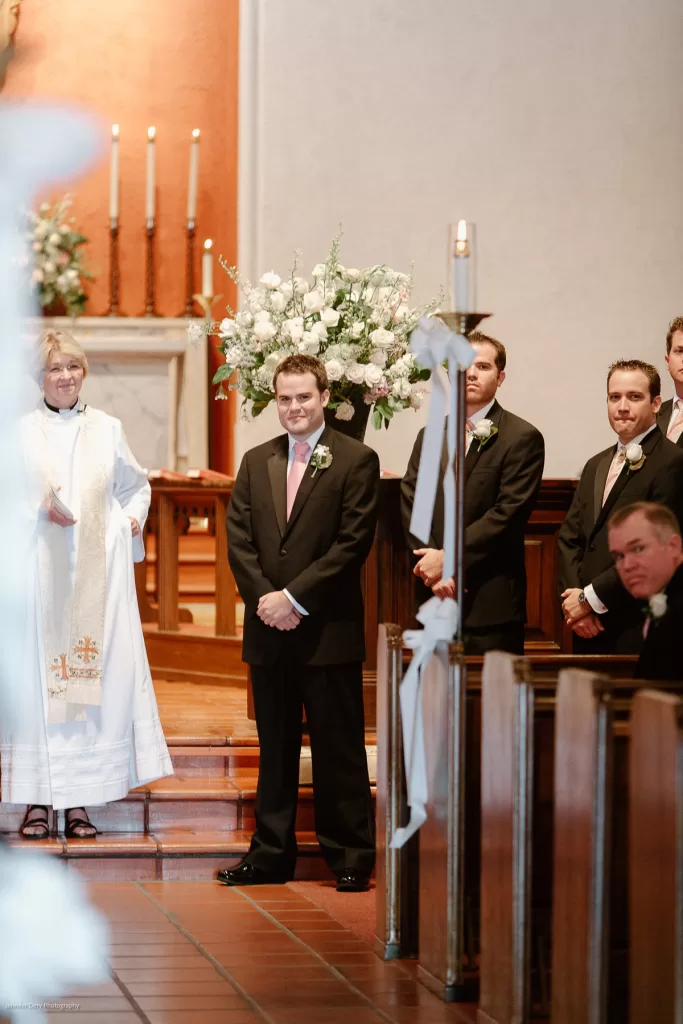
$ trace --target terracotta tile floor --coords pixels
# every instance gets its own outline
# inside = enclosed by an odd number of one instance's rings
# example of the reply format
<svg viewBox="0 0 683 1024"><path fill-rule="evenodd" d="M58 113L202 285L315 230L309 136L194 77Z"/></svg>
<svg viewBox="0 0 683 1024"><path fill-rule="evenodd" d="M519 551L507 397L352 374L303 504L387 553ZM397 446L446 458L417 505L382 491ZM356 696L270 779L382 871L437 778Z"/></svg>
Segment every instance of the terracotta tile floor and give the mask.
<svg viewBox="0 0 683 1024"><path fill-rule="evenodd" d="M59 1001L78 1005L78 1010L62 1009L47 1018L60 1024L316 1024L470 1024L476 1020L474 1008L444 1004L414 980L409 964L382 963L364 942L302 894L284 885L231 890L214 882L143 882L135 883L90 883L90 897L107 915L111 924L111 980L97 989L85 989Z"/></svg>

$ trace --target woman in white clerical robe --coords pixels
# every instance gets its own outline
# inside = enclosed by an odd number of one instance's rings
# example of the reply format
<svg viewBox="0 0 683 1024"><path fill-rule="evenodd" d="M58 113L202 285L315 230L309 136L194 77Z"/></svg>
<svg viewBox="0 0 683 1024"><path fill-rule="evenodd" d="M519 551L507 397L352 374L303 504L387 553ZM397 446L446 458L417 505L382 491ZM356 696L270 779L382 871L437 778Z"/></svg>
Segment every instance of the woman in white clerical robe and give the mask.
<svg viewBox="0 0 683 1024"><path fill-rule="evenodd" d="M1 751L2 800L29 805L20 832L27 838L44 838L48 833L48 808L65 811L65 836L84 839L96 834L85 807L123 799L131 788L173 773L159 717L145 648L136 595L133 563L144 558L142 533L150 502L150 485L128 446L120 421L83 403L79 395L88 367L83 348L65 332L49 330L39 344L39 369L44 393L37 409L24 418L21 427L22 448L29 477L28 513L35 528L27 556L28 594L25 622L23 673L16 681L16 724L5 727Z"/></svg>

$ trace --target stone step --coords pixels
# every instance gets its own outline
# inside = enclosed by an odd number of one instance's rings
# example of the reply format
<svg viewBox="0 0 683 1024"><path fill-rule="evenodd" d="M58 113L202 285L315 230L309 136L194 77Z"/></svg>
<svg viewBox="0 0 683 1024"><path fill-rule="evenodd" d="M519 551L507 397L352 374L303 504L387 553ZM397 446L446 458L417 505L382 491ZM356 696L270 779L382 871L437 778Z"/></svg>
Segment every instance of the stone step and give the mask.
<svg viewBox="0 0 683 1024"><path fill-rule="evenodd" d="M234 742L229 745L222 746L212 745L185 745L169 742L169 750L176 773L186 778L195 777L215 778L257 774L259 761L259 747L254 743L249 744L242 741ZM312 768L310 747L306 736L304 736L300 760L300 784L309 786L312 782ZM376 780L376 769L377 753L374 734L367 734L366 748L370 778L373 784Z"/></svg>
<svg viewBox="0 0 683 1024"><path fill-rule="evenodd" d="M220 868L236 865L249 850L251 830L199 832L188 829L169 829L151 833L106 833L91 839L66 839L61 834L45 840L30 841L14 836L6 837L12 847L47 853L60 858L70 870L76 870L88 881L210 880ZM323 859L314 832L296 832L299 851L296 873L297 880L317 880L331 877Z"/></svg>

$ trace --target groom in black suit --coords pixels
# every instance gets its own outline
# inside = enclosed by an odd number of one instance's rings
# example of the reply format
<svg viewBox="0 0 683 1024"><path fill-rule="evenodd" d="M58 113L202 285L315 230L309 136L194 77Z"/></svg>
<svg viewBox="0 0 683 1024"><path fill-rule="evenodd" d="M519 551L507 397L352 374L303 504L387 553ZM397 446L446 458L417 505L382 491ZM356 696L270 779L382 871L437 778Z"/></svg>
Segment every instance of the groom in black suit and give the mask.
<svg viewBox="0 0 683 1024"><path fill-rule="evenodd" d="M361 570L371 548L376 527L379 480L378 456L370 448L325 426L324 411L330 397L324 364L309 355L287 357L275 371L274 387L279 418L286 433L247 452L242 461L227 514L229 561L245 606L242 660L249 663L260 746L260 766L255 810L256 827L248 854L238 867L219 871L218 879L228 885L248 885L291 880L297 855L295 832L303 712L305 708L311 746L316 833L326 862L337 878L338 891L365 891L374 863L374 819L365 748L362 669L365 652Z"/></svg>
<svg viewBox="0 0 683 1024"><path fill-rule="evenodd" d="M464 466L465 471L464 598L463 621L465 653L477 655L493 649L523 654L526 604L526 577L524 551L524 531L541 483L544 463L544 442L541 433L528 422L502 408L495 397L505 378L506 352L501 342L475 331L468 339L477 353L466 380L467 448ZM454 580L443 580L444 514L443 486L438 486L429 545L423 548L409 531L424 432L419 431L401 488L403 525L417 561L414 570L418 578L416 598L420 604L432 596L454 596ZM447 447L444 439L441 466L441 485L447 465Z"/></svg>
<svg viewBox="0 0 683 1024"><path fill-rule="evenodd" d="M607 523L611 513L623 506L642 501L657 502L670 508L679 520L683 521L683 452L663 436L655 422L661 404L659 375L656 368L639 360L620 360L609 368L607 383L607 407L610 424L618 436L618 442L589 460L582 473L571 507L558 535L560 588L564 618L574 629L574 653L619 654L638 653L642 645L642 617L639 605L623 587L609 551Z"/></svg>
<svg viewBox="0 0 683 1024"><path fill-rule="evenodd" d="M683 317L678 317L671 321L666 337L666 351L665 360L674 385L675 393L673 399L663 401L657 416L657 422L663 434L677 446L683 449Z"/></svg>

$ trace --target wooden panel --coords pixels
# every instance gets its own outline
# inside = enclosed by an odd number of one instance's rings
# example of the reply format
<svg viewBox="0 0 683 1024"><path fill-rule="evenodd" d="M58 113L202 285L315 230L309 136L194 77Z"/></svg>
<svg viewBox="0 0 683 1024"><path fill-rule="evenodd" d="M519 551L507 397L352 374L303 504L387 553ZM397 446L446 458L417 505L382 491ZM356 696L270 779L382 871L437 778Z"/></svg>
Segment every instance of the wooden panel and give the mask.
<svg viewBox="0 0 683 1024"><path fill-rule="evenodd" d="M177 631L179 622L178 609L178 551L176 509L173 497L169 494L160 494L158 504L157 530L158 544L158 595L159 607L158 620L160 629L166 631Z"/></svg>
<svg viewBox="0 0 683 1024"><path fill-rule="evenodd" d="M677 1024L683 1017L683 968L682 959L683 895L681 891L683 855L681 829L683 821L683 700L672 695L643 690L634 697L631 721L629 875L631 926L631 1024Z"/></svg>
<svg viewBox="0 0 683 1024"><path fill-rule="evenodd" d="M552 1024L601 1024L605 1020L607 989L606 965L608 925L608 867L611 797L611 744L612 734L611 689L604 677L578 670L565 670L560 673L556 700L555 727L554 885L552 935Z"/></svg>
<svg viewBox="0 0 683 1024"><path fill-rule="evenodd" d="M236 590L235 581L228 560L227 532L225 527L227 510L229 502L229 495L217 494L215 500L215 543L216 547L215 578L216 608L216 621L215 630L217 636L234 636L236 632L236 621L235 608Z"/></svg>
<svg viewBox="0 0 683 1024"><path fill-rule="evenodd" d="M482 689L481 817L480 1021L489 1024L522 1024L529 1019L529 923L531 836L531 796L533 737L533 692L520 673L522 662L510 655L495 652L485 656Z"/></svg>

